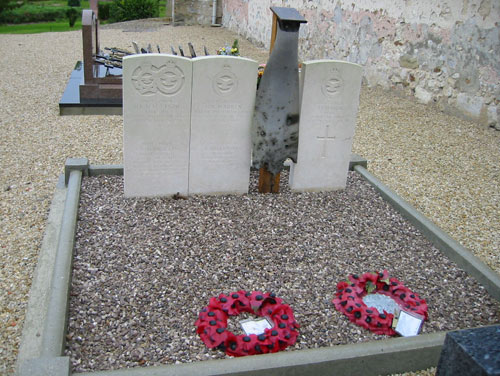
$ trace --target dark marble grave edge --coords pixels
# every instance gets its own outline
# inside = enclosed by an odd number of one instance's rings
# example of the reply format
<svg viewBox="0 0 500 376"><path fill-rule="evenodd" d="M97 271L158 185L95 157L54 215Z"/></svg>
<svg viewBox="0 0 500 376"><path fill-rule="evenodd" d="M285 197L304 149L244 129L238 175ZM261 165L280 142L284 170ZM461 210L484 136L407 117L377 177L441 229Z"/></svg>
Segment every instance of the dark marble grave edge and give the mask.
<svg viewBox="0 0 500 376"><path fill-rule="evenodd" d="M78 61L75 66L71 74L65 89L60 99L59 106L60 115L118 115L122 115L122 99L117 100L95 99L82 101L80 98L79 89L80 85L84 83L84 76L83 67L81 61Z"/></svg>
<svg viewBox="0 0 500 376"><path fill-rule="evenodd" d="M71 257L73 250L76 221L75 211L78 207L82 175L94 176L103 174L123 175L123 167L119 165L103 166L91 166L86 158L78 159L68 159L65 168L66 180L63 174L56 188L32 289L18 357L17 372L18 376L30 376L35 373L42 376L65 376L71 374L69 357L64 356L64 330L66 326L70 280L65 276L71 268ZM397 338L358 344L271 354L249 357L208 361L186 364L81 373L74 375L125 376L190 375L258 375L264 372L268 375L321 375L325 374L356 375L401 373L429 368L437 365L445 337L446 331L404 338ZM465 270L482 283L486 282L488 291L499 300L500 278L479 260L471 258L472 254L448 236L366 170L367 161L353 154L350 169L358 172L378 190L386 200L405 216L411 214L409 218L424 234L432 242L448 256L455 253L465 266ZM48 302L53 302L57 307L47 308ZM473 268L467 267L467 263L473 261Z"/></svg>

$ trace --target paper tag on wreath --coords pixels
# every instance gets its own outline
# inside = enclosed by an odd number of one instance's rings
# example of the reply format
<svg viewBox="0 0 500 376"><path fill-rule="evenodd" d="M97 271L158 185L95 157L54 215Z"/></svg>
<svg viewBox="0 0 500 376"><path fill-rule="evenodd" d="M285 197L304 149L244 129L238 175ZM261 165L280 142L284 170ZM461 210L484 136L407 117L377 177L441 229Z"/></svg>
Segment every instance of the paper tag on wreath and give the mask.
<svg viewBox="0 0 500 376"><path fill-rule="evenodd" d="M393 322L393 327L396 332L402 336L408 337L409 336L414 336L418 335L425 317L420 315L402 310L397 314L396 313Z"/></svg>
<svg viewBox="0 0 500 376"><path fill-rule="evenodd" d="M265 317L261 317L256 319L249 318L251 319L241 320L239 323L246 335L256 334L257 335L263 334L265 331L265 329L271 329L273 326L273 324L269 318Z"/></svg>

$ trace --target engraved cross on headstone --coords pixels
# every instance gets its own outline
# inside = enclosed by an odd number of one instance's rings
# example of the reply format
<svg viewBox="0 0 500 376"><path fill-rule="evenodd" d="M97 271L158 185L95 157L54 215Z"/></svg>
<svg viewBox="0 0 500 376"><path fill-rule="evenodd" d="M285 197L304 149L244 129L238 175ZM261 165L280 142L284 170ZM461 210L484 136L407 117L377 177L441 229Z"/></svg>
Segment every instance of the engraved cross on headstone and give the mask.
<svg viewBox="0 0 500 376"><path fill-rule="evenodd" d="M322 145L322 149L323 149L321 158L326 158L327 145L327 141L333 141L337 138L334 136L329 136L329 129L330 125L326 125L325 131L325 135L323 137L321 136L317 136L317 139L323 143Z"/></svg>

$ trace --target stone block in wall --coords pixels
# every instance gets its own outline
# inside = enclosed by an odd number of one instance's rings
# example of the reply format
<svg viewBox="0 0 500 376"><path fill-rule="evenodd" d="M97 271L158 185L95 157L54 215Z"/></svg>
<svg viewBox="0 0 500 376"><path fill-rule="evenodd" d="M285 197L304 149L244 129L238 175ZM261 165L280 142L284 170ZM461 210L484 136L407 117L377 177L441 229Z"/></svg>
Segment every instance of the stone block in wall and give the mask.
<svg viewBox="0 0 500 376"><path fill-rule="evenodd" d="M400 65L402 68L415 69L419 67L419 66L418 62L416 58L407 54L403 55L402 55L399 60Z"/></svg>
<svg viewBox="0 0 500 376"><path fill-rule="evenodd" d="M432 99L432 94L426 90L419 86L415 88L415 96L419 102L423 103L424 104L428 104Z"/></svg>
<svg viewBox="0 0 500 376"><path fill-rule="evenodd" d="M189 25L209 25L212 23L213 7L213 0L175 0L175 22L184 24ZM219 7L219 3L223 0L217 0L218 7Z"/></svg>
<svg viewBox="0 0 500 376"><path fill-rule="evenodd" d="M460 93L457 97L457 104L460 110L462 110L466 116L467 115L476 118L480 116L484 101L482 97L476 96L472 96L464 93Z"/></svg>

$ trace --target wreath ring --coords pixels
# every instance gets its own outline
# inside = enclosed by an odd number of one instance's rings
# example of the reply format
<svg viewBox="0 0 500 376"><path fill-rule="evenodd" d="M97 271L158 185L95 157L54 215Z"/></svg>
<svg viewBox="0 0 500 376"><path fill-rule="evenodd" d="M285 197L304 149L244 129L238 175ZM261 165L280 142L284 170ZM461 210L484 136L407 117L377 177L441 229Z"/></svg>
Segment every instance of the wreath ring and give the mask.
<svg viewBox="0 0 500 376"><path fill-rule="evenodd" d="M426 302L395 278L390 278L386 269L382 272L366 273L360 276L353 274L349 276L347 281L342 281L337 284L336 298L332 301L336 309L348 317L350 321L375 333L394 336L398 333L392 328L394 314L385 311L379 312L376 308L367 306L363 300L365 296L374 292L385 295L393 299L402 310L422 316L426 320L428 319L427 306Z"/></svg>
<svg viewBox="0 0 500 376"><path fill-rule="evenodd" d="M197 327L196 331L206 346L210 348L218 348L235 357L278 352L294 344L298 336L298 330L299 326L295 320L292 309L273 293L263 293L259 291L248 292L241 290L227 295L223 294L211 298L208 305L201 310L195 323ZM227 329L228 316L236 316L243 312L247 312L262 317L268 317L275 325L270 329L266 329L263 334L236 335Z"/></svg>

